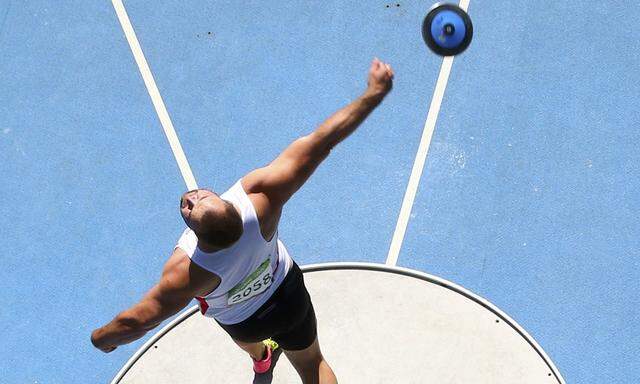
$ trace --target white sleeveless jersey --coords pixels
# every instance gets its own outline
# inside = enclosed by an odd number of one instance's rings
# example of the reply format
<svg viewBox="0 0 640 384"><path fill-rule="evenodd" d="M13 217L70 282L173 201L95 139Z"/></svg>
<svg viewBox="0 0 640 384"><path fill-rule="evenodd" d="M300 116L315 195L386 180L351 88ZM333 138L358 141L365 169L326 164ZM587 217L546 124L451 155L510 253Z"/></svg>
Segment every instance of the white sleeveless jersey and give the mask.
<svg viewBox="0 0 640 384"><path fill-rule="evenodd" d="M277 232L270 241L266 241L262 236L254 207L239 181L219 197L234 204L241 212L244 232L238 241L228 248L212 253L206 253L197 248L197 237L189 227L184 231L176 246L185 251L192 261L201 267L221 277L221 283L214 291L204 297L197 297L202 312L205 316L213 317L222 324L236 324L248 318L266 302L283 280L293 263L286 249L278 237Z"/></svg>

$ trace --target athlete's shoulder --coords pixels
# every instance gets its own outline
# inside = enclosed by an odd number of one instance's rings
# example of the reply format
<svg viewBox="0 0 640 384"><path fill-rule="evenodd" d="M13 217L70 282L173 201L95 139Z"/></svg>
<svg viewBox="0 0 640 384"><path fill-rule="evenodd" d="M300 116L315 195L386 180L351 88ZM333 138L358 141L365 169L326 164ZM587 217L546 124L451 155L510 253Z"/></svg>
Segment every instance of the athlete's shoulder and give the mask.
<svg viewBox="0 0 640 384"><path fill-rule="evenodd" d="M179 249L183 251L188 257L192 257L197 247L198 240L196 235L194 231L187 227L183 232L177 242L174 248L174 251Z"/></svg>
<svg viewBox="0 0 640 384"><path fill-rule="evenodd" d="M263 168L259 168L252 171L247 174L240 179L239 183L243 190L247 195L255 193L260 193L261 191L262 182L264 177L264 172Z"/></svg>
<svg viewBox="0 0 640 384"><path fill-rule="evenodd" d="M241 186L247 195L254 208L259 223L261 234L264 239L270 239L276 231L279 220L282 210L282 206L269 197L271 196L264 190L260 174L261 172L265 172L264 168L260 168L248 174L240 180Z"/></svg>

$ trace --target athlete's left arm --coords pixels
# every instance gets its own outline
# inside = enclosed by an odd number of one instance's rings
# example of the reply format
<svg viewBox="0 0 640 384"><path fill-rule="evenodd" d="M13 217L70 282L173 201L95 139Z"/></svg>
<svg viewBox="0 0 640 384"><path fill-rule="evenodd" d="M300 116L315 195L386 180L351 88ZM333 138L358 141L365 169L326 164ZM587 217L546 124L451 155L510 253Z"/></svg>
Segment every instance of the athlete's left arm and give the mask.
<svg viewBox="0 0 640 384"><path fill-rule="evenodd" d="M159 282L144 296L140 302L119 314L110 322L104 326L93 331L91 337L91 341L95 347L105 352L111 352L120 345L126 344L138 339L165 320L181 310L197 295L201 294L202 287L196 282L205 280L205 276L200 276L203 272L196 266L191 263L189 258L178 248L166 264Z"/></svg>

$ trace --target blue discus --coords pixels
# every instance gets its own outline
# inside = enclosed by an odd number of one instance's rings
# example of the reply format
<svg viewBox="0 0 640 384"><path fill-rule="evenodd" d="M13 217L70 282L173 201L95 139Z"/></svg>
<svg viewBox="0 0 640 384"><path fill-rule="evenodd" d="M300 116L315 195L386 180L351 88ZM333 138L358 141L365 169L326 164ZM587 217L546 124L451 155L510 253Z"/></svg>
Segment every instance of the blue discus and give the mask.
<svg viewBox="0 0 640 384"><path fill-rule="evenodd" d="M423 22L422 29L423 38L430 49L437 54L443 56L452 56L462 53L469 45L471 41L473 33L473 28L471 20L467 13L457 5L445 3L437 3L430 9Z"/></svg>

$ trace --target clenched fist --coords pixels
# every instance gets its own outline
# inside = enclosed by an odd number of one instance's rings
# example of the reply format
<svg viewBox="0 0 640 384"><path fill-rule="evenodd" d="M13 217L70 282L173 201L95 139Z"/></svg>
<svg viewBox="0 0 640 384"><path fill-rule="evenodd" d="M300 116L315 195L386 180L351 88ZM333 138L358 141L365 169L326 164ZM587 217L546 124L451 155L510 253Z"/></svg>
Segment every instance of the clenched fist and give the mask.
<svg viewBox="0 0 640 384"><path fill-rule="evenodd" d="M368 80L368 87L367 91L373 95L382 98L392 89L394 73L390 65L381 61L377 58L374 58L369 69Z"/></svg>

